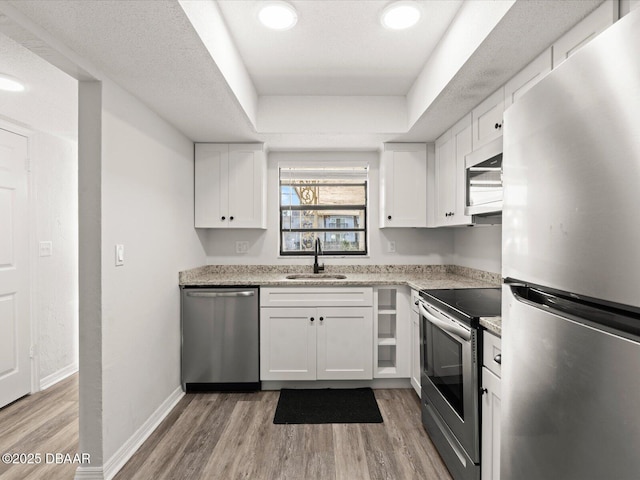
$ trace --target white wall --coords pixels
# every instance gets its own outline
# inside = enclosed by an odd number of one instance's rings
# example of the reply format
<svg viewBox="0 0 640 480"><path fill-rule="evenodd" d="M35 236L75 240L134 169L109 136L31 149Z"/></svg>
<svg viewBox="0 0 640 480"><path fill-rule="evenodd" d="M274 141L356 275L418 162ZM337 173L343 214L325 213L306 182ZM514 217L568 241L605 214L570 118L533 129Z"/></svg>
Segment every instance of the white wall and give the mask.
<svg viewBox="0 0 640 480"><path fill-rule="evenodd" d="M485 226L463 227L454 229L453 242L454 251L452 256L451 263L457 265L486 271L496 273L501 273L501 240L502 228L500 225L492 226Z"/></svg>
<svg viewBox="0 0 640 480"><path fill-rule="evenodd" d="M53 66L26 48L0 33L0 72L11 74L22 80L26 86L25 91L17 93L0 91L0 119L3 128L29 135L29 154L31 161L30 186L31 206L30 225L32 242L29 247L31 281L34 357L35 388L45 388L78 368L78 268L77 135L77 81ZM53 251L50 257L38 257L38 241L52 241Z"/></svg>
<svg viewBox="0 0 640 480"><path fill-rule="evenodd" d="M447 264L453 252L453 234L451 229L379 229L379 152L272 152L268 158L268 208L267 230L219 229L200 229L199 233L206 251L208 264L261 264L265 265L288 264L313 265L313 258L279 257L279 226L278 161L292 161L309 162L340 159L344 161L368 162L370 166L369 183L369 209L368 213L369 231L369 254L366 258L360 257L347 257L337 258L328 256L323 259L327 265L348 264ZM235 254L235 241L249 241L249 251L245 254ZM396 253L387 253L387 245L390 240L396 242Z"/></svg>
<svg viewBox="0 0 640 480"><path fill-rule="evenodd" d="M104 460L108 461L151 415L180 386L180 303L178 283L178 271L202 265L205 261L204 251L193 226L193 143L121 88L110 82L103 82L102 99L102 382ZM123 244L125 248L125 266L115 267L114 244Z"/></svg>
<svg viewBox="0 0 640 480"><path fill-rule="evenodd" d="M32 158L33 194L35 217L34 274L34 315L37 334L37 354L41 386L46 387L60 378L77 370L78 366L78 182L77 142L40 132L36 132L31 136L30 153ZM52 256L38 257L36 251L38 241L52 241Z"/></svg>

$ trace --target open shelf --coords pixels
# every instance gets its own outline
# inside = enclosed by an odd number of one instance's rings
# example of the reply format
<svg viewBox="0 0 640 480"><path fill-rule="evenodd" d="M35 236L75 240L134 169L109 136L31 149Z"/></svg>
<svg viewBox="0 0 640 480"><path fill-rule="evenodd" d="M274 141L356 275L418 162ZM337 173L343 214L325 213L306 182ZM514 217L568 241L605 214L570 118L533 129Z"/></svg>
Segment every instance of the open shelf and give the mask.
<svg viewBox="0 0 640 480"><path fill-rule="evenodd" d="M385 365L379 366L377 370L377 374L381 376L386 375L392 375L396 374L397 370L396 367L389 364L390 365Z"/></svg>
<svg viewBox="0 0 640 480"><path fill-rule="evenodd" d="M396 345L397 341L395 337L393 336L380 336L379 334L378 339L378 345L381 346L387 346Z"/></svg>
<svg viewBox="0 0 640 480"><path fill-rule="evenodd" d="M396 292L396 288L380 288L378 291L378 302L377 304L379 312L387 310L392 311L395 313L397 305Z"/></svg>

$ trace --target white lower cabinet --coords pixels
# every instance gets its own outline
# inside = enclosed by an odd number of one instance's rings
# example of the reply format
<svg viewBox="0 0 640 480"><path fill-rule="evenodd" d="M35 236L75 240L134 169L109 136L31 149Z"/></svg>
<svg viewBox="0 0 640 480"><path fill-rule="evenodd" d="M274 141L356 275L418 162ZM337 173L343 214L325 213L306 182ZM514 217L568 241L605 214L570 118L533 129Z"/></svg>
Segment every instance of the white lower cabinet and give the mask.
<svg viewBox="0 0 640 480"><path fill-rule="evenodd" d="M280 301L273 299L285 294L293 304L308 303L323 303L326 299L328 291L290 288L286 290L269 289L269 292L261 293L262 303L260 325L261 338L260 343L260 380L357 380L373 378L373 314L371 305L367 306L273 307L263 305ZM364 296L363 302L371 301L370 288L369 294ZM348 293L346 288L339 291Z"/></svg>
<svg viewBox="0 0 640 480"><path fill-rule="evenodd" d="M482 398L482 435L481 476L482 480L500 480L500 430L501 392L500 365L495 357L500 354L500 339L492 334L484 333L484 358L482 372L483 393Z"/></svg>
<svg viewBox="0 0 640 480"><path fill-rule="evenodd" d="M261 313L260 324L260 360L261 380L316 380L316 331L311 319L316 317L316 309L310 308L262 308Z"/></svg>
<svg viewBox="0 0 640 480"><path fill-rule="evenodd" d="M376 347L374 351L374 378L408 378L410 374L410 345L409 300L410 296L409 289L404 286L381 286L374 289L374 307L375 315L374 330Z"/></svg>
<svg viewBox="0 0 640 480"><path fill-rule="evenodd" d="M419 397L421 397L421 378L420 359L421 353L420 348L421 344L420 323L420 316L418 306L416 303L419 298L419 293L415 290L411 290L411 308L410 312L411 328L411 384Z"/></svg>
<svg viewBox="0 0 640 480"><path fill-rule="evenodd" d="M373 324L371 308L326 308L318 309L319 321L316 325L317 341L316 347L317 363L316 378L320 380L349 379L371 379L373 366Z"/></svg>

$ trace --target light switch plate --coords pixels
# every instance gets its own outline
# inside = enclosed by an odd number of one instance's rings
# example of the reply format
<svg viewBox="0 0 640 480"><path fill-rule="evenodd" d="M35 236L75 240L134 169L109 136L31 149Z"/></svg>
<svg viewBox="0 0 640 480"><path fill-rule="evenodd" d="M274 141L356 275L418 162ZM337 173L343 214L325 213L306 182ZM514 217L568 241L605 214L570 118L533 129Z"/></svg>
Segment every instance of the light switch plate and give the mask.
<svg viewBox="0 0 640 480"><path fill-rule="evenodd" d="M249 242L245 241L236 241L235 247L236 251L236 253L242 254L246 254L248 252L249 246Z"/></svg>
<svg viewBox="0 0 640 480"><path fill-rule="evenodd" d="M39 244L39 256L42 257L52 256L52 241L40 241Z"/></svg>
<svg viewBox="0 0 640 480"><path fill-rule="evenodd" d="M118 266L123 266L124 264L124 245L120 244L116 244L115 249L115 265Z"/></svg>

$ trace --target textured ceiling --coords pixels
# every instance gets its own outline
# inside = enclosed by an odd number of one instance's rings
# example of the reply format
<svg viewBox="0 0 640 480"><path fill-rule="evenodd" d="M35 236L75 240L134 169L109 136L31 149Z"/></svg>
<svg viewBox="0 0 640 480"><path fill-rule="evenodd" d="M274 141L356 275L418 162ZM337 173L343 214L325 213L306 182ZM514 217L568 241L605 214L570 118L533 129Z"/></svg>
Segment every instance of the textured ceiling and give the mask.
<svg viewBox="0 0 640 480"><path fill-rule="evenodd" d="M414 27L401 31L394 31L383 28L379 21L380 12L389 4L389 0L328 0L320 1L298 0L289 2L297 9L298 23L294 28L284 31L273 31L262 26L256 18L261 1L218 0L221 12L259 95L406 95L462 3L462 0L420 0L421 18Z"/></svg>
<svg viewBox="0 0 640 480"><path fill-rule="evenodd" d="M596 7L600 0L519 0L507 15L407 134L323 134L257 133L177 1L170 0L86 1L62 0L10 0L4 2L132 93L194 141L217 141L221 142L264 141L271 149L378 149L383 141L431 141L519 70L568 29ZM389 71L376 73L375 64L360 67L368 72L366 79L353 77L354 82L370 83L377 88L400 88L400 81L389 82ZM322 59L347 69L354 56L341 58L339 49L334 46L332 57ZM309 82L309 88L337 88L330 70L328 79L318 72L320 82ZM316 54L308 53L307 64L322 63ZM293 65L286 81L298 83ZM346 83L343 88L353 88L344 71L339 75ZM348 0L327 0L320 3L351 4ZM411 57L413 51L407 47L403 55ZM358 26L363 18L351 18ZM304 25L305 5L300 24ZM425 63L421 57L414 64ZM302 3L319 3L311 0Z"/></svg>
<svg viewBox="0 0 640 480"><path fill-rule="evenodd" d="M22 126L32 130L38 130L73 140L77 138L77 81L50 64L29 50L4 35L0 34L0 73L6 73L20 79L25 85L25 91L16 93L0 91L0 118L14 122L19 122Z"/></svg>

